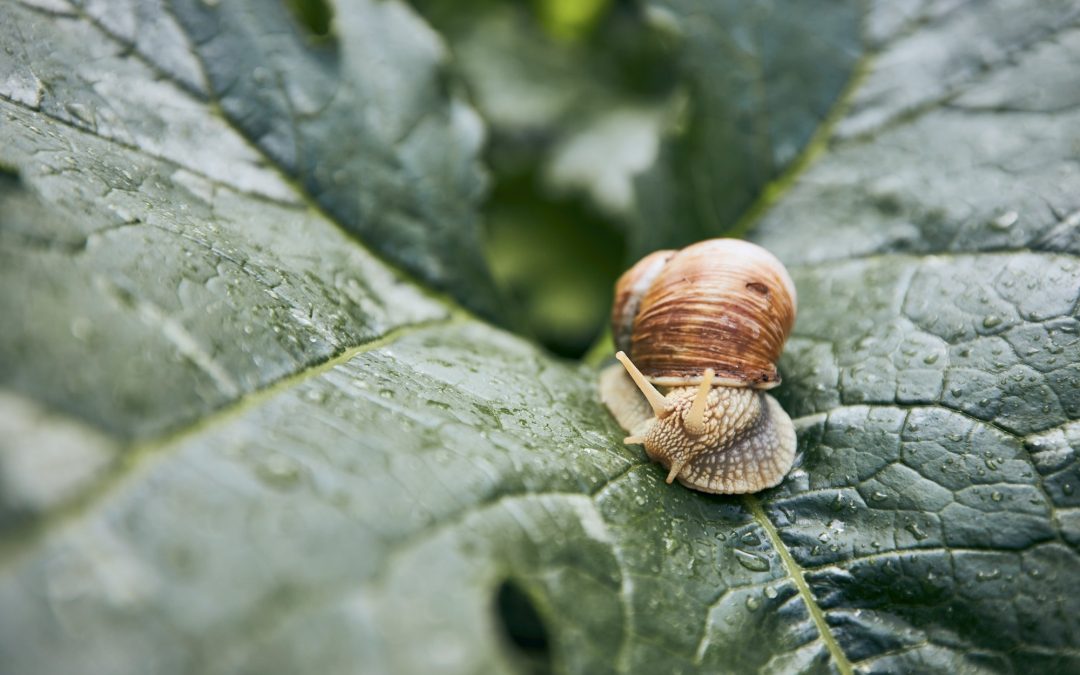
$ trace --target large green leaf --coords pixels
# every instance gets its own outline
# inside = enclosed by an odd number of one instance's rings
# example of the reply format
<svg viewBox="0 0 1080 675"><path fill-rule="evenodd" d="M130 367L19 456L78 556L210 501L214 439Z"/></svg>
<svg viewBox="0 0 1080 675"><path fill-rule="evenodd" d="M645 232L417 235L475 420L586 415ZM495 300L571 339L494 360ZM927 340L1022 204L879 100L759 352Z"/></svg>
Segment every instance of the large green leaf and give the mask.
<svg viewBox="0 0 1080 675"><path fill-rule="evenodd" d="M821 156L765 216L756 237L789 261L800 292L800 317L783 363L782 401L797 419L803 462L777 489L746 498L708 496L663 484L663 473L631 448L595 398L593 369L554 360L530 344L450 307L364 250L340 228L354 225L332 190L280 154L239 110L274 105L214 78L261 52L290 95L318 89L290 32L259 28L259 16L217 33L200 23L212 2L159 12L157 3L9 2L0 12L0 276L0 651L5 672L521 672L835 672L1073 672L1080 668L1080 493L1080 371L1080 174L1076 170L1080 17L1072 2L880 3L865 21L875 54ZM347 126L363 156L324 163L373 162L398 182L402 208L469 214L476 185L459 173L472 156L452 141L453 116L434 116L434 141L410 164L378 160L382 127ZM430 73L431 29L398 2L336 3L336 20L383 27L359 50L400 49L392 67ZM388 115L391 127L441 100L437 83L418 74L413 102ZM406 85L348 59L344 81ZM412 170L449 181L432 194ZM312 116L303 138L332 133ZM467 231L466 218L446 220L448 232ZM226 17L244 3L220 3Z"/></svg>

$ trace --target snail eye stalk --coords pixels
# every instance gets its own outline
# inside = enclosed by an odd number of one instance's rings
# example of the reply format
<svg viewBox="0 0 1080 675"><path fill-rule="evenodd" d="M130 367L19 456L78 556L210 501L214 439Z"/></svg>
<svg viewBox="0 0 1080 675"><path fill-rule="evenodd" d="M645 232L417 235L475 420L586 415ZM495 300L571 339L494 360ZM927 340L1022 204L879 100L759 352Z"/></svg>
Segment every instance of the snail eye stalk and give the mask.
<svg viewBox="0 0 1080 675"><path fill-rule="evenodd" d="M704 421L705 419L705 411L715 372L712 368L707 368L704 373L704 376L696 394L693 404L685 419L685 427L688 432L694 435L700 435L704 433L705 429Z"/></svg>
<svg viewBox="0 0 1080 675"><path fill-rule="evenodd" d="M657 418L664 419L673 412L674 407L643 375L624 352L620 351L614 356L620 361L643 394L652 408Z"/></svg>

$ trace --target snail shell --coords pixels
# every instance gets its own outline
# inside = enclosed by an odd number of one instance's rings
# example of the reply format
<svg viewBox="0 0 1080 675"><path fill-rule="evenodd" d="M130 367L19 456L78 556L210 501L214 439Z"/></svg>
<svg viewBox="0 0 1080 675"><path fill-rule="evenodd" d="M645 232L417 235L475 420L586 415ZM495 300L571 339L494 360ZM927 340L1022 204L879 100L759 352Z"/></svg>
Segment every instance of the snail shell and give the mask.
<svg viewBox="0 0 1080 675"><path fill-rule="evenodd" d="M617 280L612 319L620 363L600 373L600 396L622 427L631 433L623 442L643 445L649 457L669 469L668 484L677 478L685 486L701 491L728 494L754 492L778 484L794 464L796 434L789 416L765 390L781 383L775 364L795 321L796 293L790 276L776 257L760 247L742 240L716 239L698 243L678 251L658 251L644 258Z"/></svg>
<svg viewBox="0 0 1080 675"><path fill-rule="evenodd" d="M629 270L617 281L612 319L617 349L624 351L653 384L675 386L700 383L704 368L714 368L717 385L769 389L779 384L781 379L775 365L795 321L797 291L781 261L760 246L741 240L715 239L697 243L679 251L661 251L648 255Z"/></svg>

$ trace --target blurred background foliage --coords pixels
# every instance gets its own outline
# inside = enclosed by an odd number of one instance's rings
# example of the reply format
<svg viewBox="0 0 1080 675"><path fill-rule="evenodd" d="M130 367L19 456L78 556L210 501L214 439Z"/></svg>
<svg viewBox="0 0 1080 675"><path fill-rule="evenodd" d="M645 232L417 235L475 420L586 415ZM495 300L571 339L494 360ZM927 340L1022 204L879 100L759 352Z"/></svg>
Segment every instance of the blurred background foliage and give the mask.
<svg viewBox="0 0 1080 675"><path fill-rule="evenodd" d="M412 0L413 5L448 43L447 86L461 92L479 112L487 128L485 159L491 182L485 213L485 254L501 298L501 322L565 357L581 357L605 332L613 283L622 270L650 251L681 246L708 237L743 234L773 185L800 157L846 85L862 52L858 39L861 11L859 0L814 0L782 4L772 0ZM332 11L326 0L287 0L316 40L332 32Z"/></svg>

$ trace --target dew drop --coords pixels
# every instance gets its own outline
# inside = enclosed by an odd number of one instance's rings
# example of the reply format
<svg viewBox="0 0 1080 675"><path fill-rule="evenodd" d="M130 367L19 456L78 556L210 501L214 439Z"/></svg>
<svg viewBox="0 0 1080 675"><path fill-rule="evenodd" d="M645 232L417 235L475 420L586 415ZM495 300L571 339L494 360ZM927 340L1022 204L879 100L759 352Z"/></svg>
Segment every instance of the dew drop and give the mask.
<svg viewBox="0 0 1080 675"><path fill-rule="evenodd" d="M755 596L752 595L747 597L745 603L747 608L751 611L755 611L760 607L761 603L759 599Z"/></svg>
<svg viewBox="0 0 1080 675"><path fill-rule="evenodd" d="M745 545L755 547L761 545L761 541L760 536L755 532L751 531L743 534L741 538L742 541Z"/></svg>
<svg viewBox="0 0 1080 675"><path fill-rule="evenodd" d="M89 318L83 317L77 317L70 322L70 329L71 335L80 341L85 342L92 336L93 325Z"/></svg>
<svg viewBox="0 0 1080 675"><path fill-rule="evenodd" d="M987 315L983 320L982 324L984 328L994 328L1002 323L1002 318L996 315Z"/></svg>
<svg viewBox="0 0 1080 675"><path fill-rule="evenodd" d="M997 502L1002 501L1003 497L1002 493L998 491L994 491L991 495L992 501Z"/></svg>
<svg viewBox="0 0 1080 675"><path fill-rule="evenodd" d="M904 528L909 531L915 539L920 541L925 540L928 536L916 523L912 522L913 523L908 523Z"/></svg>
<svg viewBox="0 0 1080 675"><path fill-rule="evenodd" d="M991 227L998 230L1007 230L1017 222L1019 218L1018 212L1011 210L1003 213L992 220L990 222Z"/></svg>
<svg viewBox="0 0 1080 675"><path fill-rule="evenodd" d="M259 464L256 470L257 475L267 484L277 488L291 488L299 481L301 470L300 464L290 457L279 454L272 454Z"/></svg>
<svg viewBox="0 0 1080 675"><path fill-rule="evenodd" d="M976 580L982 582L986 581L990 581L998 578L1001 574L999 569L995 568L988 572L983 572L981 571L976 574Z"/></svg>
<svg viewBox="0 0 1080 675"><path fill-rule="evenodd" d="M746 551L736 548L734 551L735 556L740 565L751 571L760 572L767 571L770 566L769 561L764 557L758 554Z"/></svg>
<svg viewBox="0 0 1080 675"><path fill-rule="evenodd" d="M778 591L774 588L770 586L766 586L764 590L765 596L769 599L774 599L778 597Z"/></svg>

